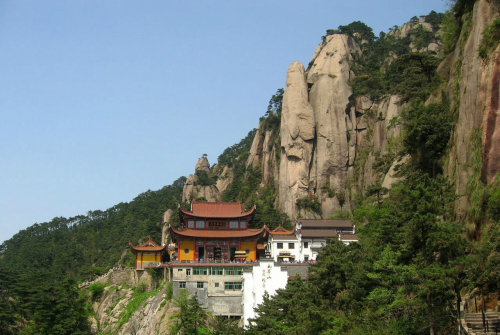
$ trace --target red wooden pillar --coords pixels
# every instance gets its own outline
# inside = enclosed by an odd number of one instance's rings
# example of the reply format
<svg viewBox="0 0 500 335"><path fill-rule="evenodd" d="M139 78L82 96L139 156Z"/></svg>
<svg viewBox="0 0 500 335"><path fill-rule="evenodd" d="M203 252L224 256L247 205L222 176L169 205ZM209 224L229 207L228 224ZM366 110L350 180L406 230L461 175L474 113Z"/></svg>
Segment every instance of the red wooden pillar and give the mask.
<svg viewBox="0 0 500 335"><path fill-rule="evenodd" d="M192 260L196 261L197 257L197 250L198 246L197 248L196 238L194 238L194 244L193 242L194 249L194 253L193 251L194 257L194 259Z"/></svg>
<svg viewBox="0 0 500 335"><path fill-rule="evenodd" d="M257 239L254 239L254 260L257 261Z"/></svg>
<svg viewBox="0 0 500 335"><path fill-rule="evenodd" d="M178 241L178 261L180 261L180 247L181 239L178 239L177 243Z"/></svg>

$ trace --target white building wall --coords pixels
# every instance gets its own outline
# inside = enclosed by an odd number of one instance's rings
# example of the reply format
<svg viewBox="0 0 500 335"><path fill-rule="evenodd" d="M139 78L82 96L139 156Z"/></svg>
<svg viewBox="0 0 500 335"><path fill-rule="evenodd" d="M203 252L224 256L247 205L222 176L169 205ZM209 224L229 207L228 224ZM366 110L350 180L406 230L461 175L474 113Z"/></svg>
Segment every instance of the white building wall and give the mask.
<svg viewBox="0 0 500 335"><path fill-rule="evenodd" d="M266 292L271 296L275 294L277 289L284 289L287 283L288 277L286 270L282 271L280 266L275 264L274 259L260 259L258 264L253 265L252 272L243 271L243 326L245 327L249 325L248 319L257 317L253 309L263 302L264 291Z"/></svg>
<svg viewBox="0 0 500 335"><path fill-rule="evenodd" d="M298 239L282 240L275 240L271 237L269 242L270 248L271 256L276 262L278 261L278 257L280 252L290 252L291 256L296 260L300 260L301 247L300 240ZM278 249L278 243L283 243L283 247L282 249ZM292 249L289 248L289 243L294 243L294 248Z"/></svg>
<svg viewBox="0 0 500 335"><path fill-rule="evenodd" d="M309 261L313 260L315 261L318 255L317 250L325 245L326 245L326 239L314 238L304 238L303 239L301 235L297 235L300 245L300 251L298 260L302 261L301 262L305 261L305 256L307 255ZM309 243L308 244L307 248L303 247L305 242Z"/></svg>

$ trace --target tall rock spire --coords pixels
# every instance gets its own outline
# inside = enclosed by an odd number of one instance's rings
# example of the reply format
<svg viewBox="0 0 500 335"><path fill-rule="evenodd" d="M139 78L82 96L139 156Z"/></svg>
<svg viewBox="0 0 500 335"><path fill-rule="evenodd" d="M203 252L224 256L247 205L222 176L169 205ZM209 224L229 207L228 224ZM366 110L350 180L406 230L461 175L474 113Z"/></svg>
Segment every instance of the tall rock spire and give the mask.
<svg viewBox="0 0 500 335"><path fill-rule="evenodd" d="M315 136L315 127L314 112L312 107L308 100L308 89L305 76L305 71L303 65L298 62L294 62L289 66L286 79L286 87L283 98L283 102L281 128L281 144L282 150L280 164L279 187L279 197L280 211L286 213L292 217L296 217L296 199L308 197L309 187L309 171L312 159L313 151L313 140Z"/></svg>

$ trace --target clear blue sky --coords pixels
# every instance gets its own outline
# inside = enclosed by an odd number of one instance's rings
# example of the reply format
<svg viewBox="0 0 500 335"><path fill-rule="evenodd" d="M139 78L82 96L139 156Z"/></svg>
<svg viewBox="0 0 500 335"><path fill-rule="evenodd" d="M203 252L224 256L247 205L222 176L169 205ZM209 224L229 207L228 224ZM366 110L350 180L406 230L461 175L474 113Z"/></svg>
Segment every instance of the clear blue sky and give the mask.
<svg viewBox="0 0 500 335"><path fill-rule="evenodd" d="M447 7L444 0L400 0L298 1L292 0L270 1L204 1L46 0L0 0L0 158L0 243L30 225L51 220L55 216L69 217L99 209L104 210L120 202L127 202L148 189L155 190L193 172L196 161L206 152L212 165L225 148L238 142L253 128L257 127L259 117L265 113L269 99L284 83L288 65L297 60L307 65L326 30L360 20L372 27L375 33L406 22L413 16L428 14L432 9L442 13Z"/></svg>

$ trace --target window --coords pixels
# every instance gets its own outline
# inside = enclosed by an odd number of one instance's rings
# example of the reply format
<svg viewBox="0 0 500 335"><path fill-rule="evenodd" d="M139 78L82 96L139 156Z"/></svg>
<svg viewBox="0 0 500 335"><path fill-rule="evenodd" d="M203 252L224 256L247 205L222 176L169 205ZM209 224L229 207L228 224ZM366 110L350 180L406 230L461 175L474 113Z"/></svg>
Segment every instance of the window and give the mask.
<svg viewBox="0 0 500 335"><path fill-rule="evenodd" d="M229 228L232 229L238 229L239 225L238 221L229 221Z"/></svg>
<svg viewBox="0 0 500 335"><path fill-rule="evenodd" d="M247 222L243 221L241 222L240 223L240 228L242 229L246 229L246 223Z"/></svg>
<svg viewBox="0 0 500 335"><path fill-rule="evenodd" d="M224 270L224 274L227 275L242 275L242 268L225 268Z"/></svg>
<svg viewBox="0 0 500 335"><path fill-rule="evenodd" d="M219 288L219 283L217 282L213 284L216 286L214 287Z"/></svg>
<svg viewBox="0 0 500 335"><path fill-rule="evenodd" d="M186 275L189 275L187 276L191 275L191 269L186 269Z"/></svg>
<svg viewBox="0 0 500 335"><path fill-rule="evenodd" d="M309 260L309 256L307 255L304 256L304 261L308 262L307 261Z"/></svg>
<svg viewBox="0 0 500 335"><path fill-rule="evenodd" d="M189 220L188 223L188 228L192 228L190 229L194 228L194 220Z"/></svg>
<svg viewBox="0 0 500 335"><path fill-rule="evenodd" d="M283 243L277 243L277 249L283 249Z"/></svg>
<svg viewBox="0 0 500 335"><path fill-rule="evenodd" d="M304 248L308 248L308 242L304 242Z"/></svg>
<svg viewBox="0 0 500 335"><path fill-rule="evenodd" d="M182 269L178 269L178 272L182 272L184 270Z"/></svg>
<svg viewBox="0 0 500 335"><path fill-rule="evenodd" d="M290 249L294 249L295 244L293 243L288 243L288 248Z"/></svg>
<svg viewBox="0 0 500 335"><path fill-rule="evenodd" d="M210 274L213 275L223 275L223 269L221 268L211 268Z"/></svg>
<svg viewBox="0 0 500 335"><path fill-rule="evenodd" d="M186 282L179 282L179 288L184 289L186 288Z"/></svg>
<svg viewBox="0 0 500 335"><path fill-rule="evenodd" d="M201 267L199 268L194 268L193 271L193 275L208 275L208 268L205 268Z"/></svg>
<svg viewBox="0 0 500 335"><path fill-rule="evenodd" d="M197 229L201 228L201 229L205 228L205 222L203 221L196 221L196 228L199 228Z"/></svg>
<svg viewBox="0 0 500 335"><path fill-rule="evenodd" d="M225 282L225 290L241 290L242 288L242 283L240 282Z"/></svg>
<svg viewBox="0 0 500 335"><path fill-rule="evenodd" d="M204 287L204 282L197 282L197 288L199 288L203 289Z"/></svg>

